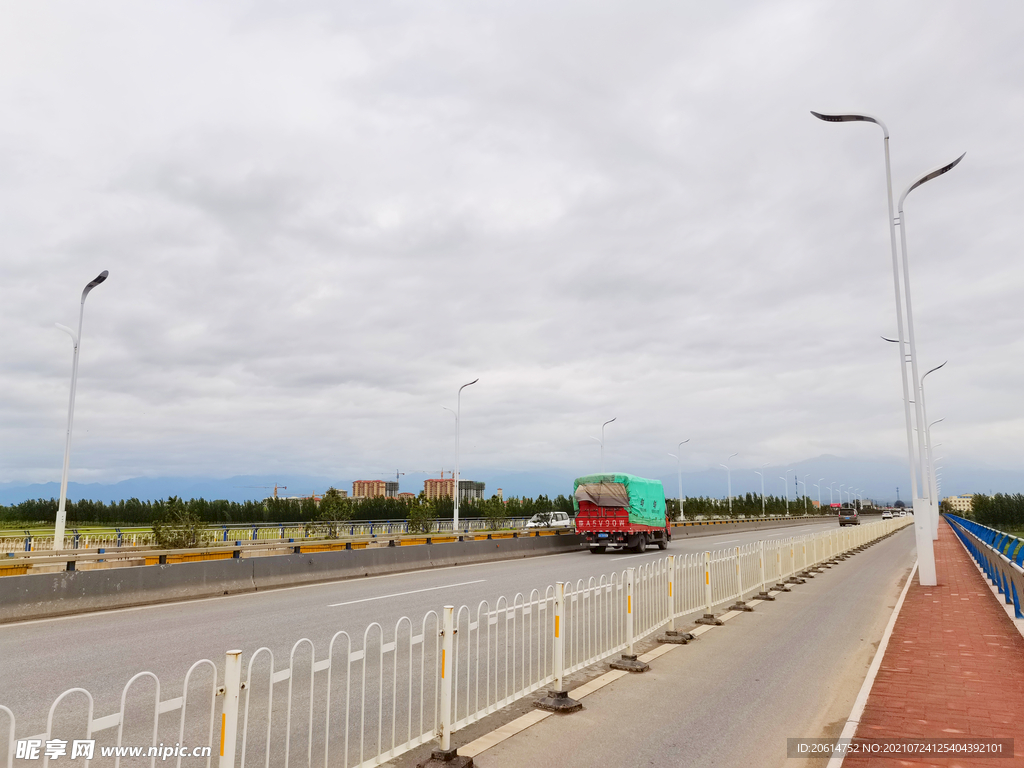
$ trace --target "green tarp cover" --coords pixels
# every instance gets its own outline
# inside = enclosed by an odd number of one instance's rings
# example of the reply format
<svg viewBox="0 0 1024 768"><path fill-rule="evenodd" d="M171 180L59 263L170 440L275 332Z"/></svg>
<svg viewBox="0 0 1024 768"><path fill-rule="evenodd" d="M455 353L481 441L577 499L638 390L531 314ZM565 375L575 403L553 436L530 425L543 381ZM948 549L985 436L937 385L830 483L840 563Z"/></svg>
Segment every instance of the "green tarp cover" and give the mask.
<svg viewBox="0 0 1024 768"><path fill-rule="evenodd" d="M579 511L579 498L593 500L607 494L610 498L621 497L621 491L613 487L602 490L593 486L617 484L624 486L628 497L630 521L632 523L661 527L665 526L665 500L662 482L622 473L600 473L577 478L574 482L573 504L575 513ZM609 506L621 506L617 503Z"/></svg>

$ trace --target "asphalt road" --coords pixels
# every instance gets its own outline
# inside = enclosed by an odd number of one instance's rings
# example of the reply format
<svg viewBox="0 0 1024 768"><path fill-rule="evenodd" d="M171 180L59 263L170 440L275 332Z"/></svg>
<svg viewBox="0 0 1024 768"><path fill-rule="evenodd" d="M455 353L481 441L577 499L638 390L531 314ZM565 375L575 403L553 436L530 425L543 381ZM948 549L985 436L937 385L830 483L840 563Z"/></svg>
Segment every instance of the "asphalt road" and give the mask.
<svg viewBox="0 0 1024 768"><path fill-rule="evenodd" d="M197 659L210 658L222 670L225 651L240 648L246 661L258 647L267 647L274 653L276 670L286 666L289 653L300 638L312 640L318 660L325 657L328 640L340 629L348 630L360 648L364 628L377 621L390 636L400 616L409 616L417 627L423 614L446 604L476 606L480 602L540 590L557 581L572 581L610 573L664 556L656 550L640 555L611 552L598 556L582 552L526 559L440 569L107 612L0 626L0 702L17 713L19 737L44 731L47 711L54 698L73 686L87 689L94 697L94 717L119 711L121 691L131 676L145 669L159 677L161 700L181 695L184 674ZM681 554L739 545L762 538L776 538L836 528L832 521L770 531L728 532L716 536L674 541L667 553ZM307 646L297 652L309 656ZM138 691L145 695L146 680Z"/></svg>
<svg viewBox="0 0 1024 768"><path fill-rule="evenodd" d="M650 673L628 676L584 699L585 710L568 716L549 718L474 758L480 768L507 768L529 765L557 765L563 768L636 768L643 765L757 767L824 765L825 761L786 760L786 739L837 737L855 699L916 554L913 530L910 526L787 593L704 634L697 643L680 647L652 662Z"/></svg>

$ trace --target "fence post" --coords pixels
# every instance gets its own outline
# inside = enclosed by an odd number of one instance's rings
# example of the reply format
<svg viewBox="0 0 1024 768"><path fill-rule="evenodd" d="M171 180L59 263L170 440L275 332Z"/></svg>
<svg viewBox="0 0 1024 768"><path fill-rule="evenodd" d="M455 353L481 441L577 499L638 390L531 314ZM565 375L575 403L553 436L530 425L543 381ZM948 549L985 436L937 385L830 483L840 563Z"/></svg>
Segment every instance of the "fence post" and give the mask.
<svg viewBox="0 0 1024 768"><path fill-rule="evenodd" d="M737 596L736 603L731 606L729 610L737 611L752 612L753 608L745 603L743 599L744 589L742 579L742 574L740 554L740 548L738 545L735 549L736 573Z"/></svg>
<svg viewBox="0 0 1024 768"><path fill-rule="evenodd" d="M759 549L758 553L759 561L759 572L760 576L761 590L758 595L758 600L773 601L776 599L768 593L766 573L765 562L765 554L764 539L758 541Z"/></svg>
<svg viewBox="0 0 1024 768"><path fill-rule="evenodd" d="M547 696L535 702L535 706L546 711L565 713L572 713L582 709L582 704L570 698L564 684L564 676L565 590L565 582L557 582L555 586L554 603L554 630L553 647L554 687L548 691Z"/></svg>
<svg viewBox="0 0 1024 768"><path fill-rule="evenodd" d="M610 665L612 669L634 672L645 672L649 670L649 664L639 661L634 651L634 631L633 612L635 607L634 600L635 568L628 568L626 572L625 590L626 602L626 622L627 652L623 654L619 660L613 661Z"/></svg>
<svg viewBox="0 0 1024 768"><path fill-rule="evenodd" d="M786 583L799 584L807 583L804 579L797 577L795 563L795 537L789 537L788 543L789 545L789 558L790 564L789 569L790 575L788 579L786 579Z"/></svg>
<svg viewBox="0 0 1024 768"><path fill-rule="evenodd" d="M705 551L704 556L704 594L705 612L703 616L697 620L697 624L721 625L722 621L714 616L712 609L713 593L711 582L711 555L710 551Z"/></svg>
<svg viewBox="0 0 1024 768"><path fill-rule="evenodd" d="M223 768L234 768L239 706L241 679L241 650L231 650L226 653L225 669L224 702L222 710L221 735L218 767Z"/></svg>
<svg viewBox="0 0 1024 768"><path fill-rule="evenodd" d="M669 629L664 634L657 637L657 641L662 643L685 644L697 639L692 633L678 632L675 627L676 606L675 589L675 582L676 558L673 554L667 557L669 573L667 586L668 594Z"/></svg>
<svg viewBox="0 0 1024 768"><path fill-rule="evenodd" d="M451 715L452 679L451 666L453 655L454 617L454 606L446 605L443 610L443 630L441 668L441 723L440 746L442 752L450 751L451 733Z"/></svg>

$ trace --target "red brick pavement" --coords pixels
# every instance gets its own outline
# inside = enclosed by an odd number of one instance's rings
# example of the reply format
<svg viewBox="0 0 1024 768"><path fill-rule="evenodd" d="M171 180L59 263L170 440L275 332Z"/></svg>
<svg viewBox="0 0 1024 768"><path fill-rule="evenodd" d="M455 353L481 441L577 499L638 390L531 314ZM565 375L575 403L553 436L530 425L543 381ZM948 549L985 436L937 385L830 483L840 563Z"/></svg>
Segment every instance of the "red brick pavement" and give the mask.
<svg viewBox="0 0 1024 768"><path fill-rule="evenodd" d="M856 732L858 739L995 737L1016 739L1014 759L975 757L926 758L914 756L899 758L848 756L843 768L958 766L1024 767L1024 640L990 590L980 572L945 520L941 521L936 549L937 587L921 587L916 579L909 589Z"/></svg>

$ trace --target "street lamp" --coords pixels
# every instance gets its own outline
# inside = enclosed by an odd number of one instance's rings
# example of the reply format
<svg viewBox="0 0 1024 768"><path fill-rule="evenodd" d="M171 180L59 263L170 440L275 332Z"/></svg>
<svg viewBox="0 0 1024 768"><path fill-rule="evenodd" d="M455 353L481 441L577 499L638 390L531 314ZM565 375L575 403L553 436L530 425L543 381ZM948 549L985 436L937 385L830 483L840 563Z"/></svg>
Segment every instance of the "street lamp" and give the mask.
<svg viewBox="0 0 1024 768"><path fill-rule="evenodd" d="M680 519L685 521L684 508L683 510L684 503L683 498L681 478L681 446L689 442L690 439L686 439L678 444L677 450L679 451L679 455L669 453L669 455L677 459L677 468L679 492L680 514Z"/></svg>
<svg viewBox="0 0 1024 768"><path fill-rule="evenodd" d="M601 437L600 439L593 437L590 438L596 440L599 442L601 450L600 467L600 471L603 475L604 471L604 430L606 425L615 421L617 417L613 417L613 418L603 423L601 429Z"/></svg>
<svg viewBox="0 0 1024 768"><path fill-rule="evenodd" d="M838 491L840 499L840 508L842 508L843 504L843 489L845 486L845 484L840 484L839 487L839 491Z"/></svg>
<svg viewBox="0 0 1024 768"><path fill-rule="evenodd" d="M927 424L923 411L922 397L917 396L921 386L918 371L918 359L912 313L912 305L910 285L909 260L906 236L906 224L903 204L910 192L928 181L945 174L957 165L967 153L963 153L955 160L926 173L908 187L901 195L897 206L900 226L904 285L904 292L906 299L908 332L910 347L912 373L915 383L916 420L918 425ZM924 487L925 439L924 430L918 430L919 469ZM932 539L937 538L937 506L933 511L930 497L927 501L927 514L935 529ZM922 580L922 585L932 586L936 584L935 577L930 574L931 580L927 584ZM934 570L934 559L933 550L929 550L931 561L930 566ZM922 487L921 491L931 497L931 492Z"/></svg>
<svg viewBox="0 0 1024 768"><path fill-rule="evenodd" d="M732 510L731 478L731 468L726 464L722 464L718 465L727 469L728 489L729 514L731 518ZM739 453L735 453L728 456L727 462L728 462Z"/></svg>
<svg viewBox="0 0 1024 768"><path fill-rule="evenodd" d="M56 520L54 544L54 550L63 550L66 521L66 496L75 400L80 346L84 313L84 304L87 296L91 290L106 280L108 276L108 271L104 270L94 279L87 284L82 293L81 299L79 324L77 335L72 329L60 324L55 324L58 328L64 331L71 337L73 344L73 366L70 391L68 419L59 504Z"/></svg>
<svg viewBox="0 0 1024 768"><path fill-rule="evenodd" d="M927 424L925 431L928 459L928 468L929 488L931 497L932 513L932 521L931 519L933 541L938 539L938 520L939 516L938 503L938 490L935 473L937 468L935 466L936 460L933 456L933 446L931 441L930 432L932 426L946 420L944 417ZM924 399L923 390L923 379L922 382L922 400Z"/></svg>
<svg viewBox="0 0 1024 768"><path fill-rule="evenodd" d="M460 488L459 482L460 478L459 470L460 432L461 420L460 416L461 412L461 393L463 389L478 382L479 378L461 386L458 391L457 401L456 422L456 449L454 479L454 503L453 526L453 533L457 533L459 524L459 510Z"/></svg>
<svg viewBox="0 0 1024 768"><path fill-rule="evenodd" d="M922 423L928 424L925 431L925 436L927 483L927 487L932 513L932 540L938 540L938 509L937 488L932 478L933 472L933 454L930 436L930 426L928 422L924 384L928 375L944 367L948 362L948 360L929 370L920 379L920 394Z"/></svg>
<svg viewBox="0 0 1024 768"><path fill-rule="evenodd" d="M917 496L917 476L919 471L923 472L920 455L917 470L915 467L909 389L907 377L899 273L899 263L895 233L896 219L893 214L893 199L889 150L889 136L887 128L881 120L873 116L860 114L826 115L811 111L815 117L828 122L845 122L862 121L875 123L883 129L891 253L892 261L902 384L903 388L906 430L912 489L915 500ZM898 205L903 258L904 292L906 296L910 354L916 394L918 378L916 368L917 363L916 348L913 326L905 227L905 220L902 208L903 201L909 192L929 180L950 171L962 159L962 155L957 160L925 175L907 189L901 197ZM936 586L936 581L933 546L925 544L924 534L928 531L923 527L921 518L915 515L915 522L919 559L919 583L923 586ZM919 451L923 453L923 447L919 436ZM918 409L918 424L923 423Z"/></svg>
<svg viewBox="0 0 1024 768"><path fill-rule="evenodd" d="M765 504L765 496L764 479L763 470L770 464L766 463L761 466L761 471L755 470L755 473L759 475L761 479L761 490L762 512L762 517L766 517Z"/></svg>
<svg viewBox="0 0 1024 768"><path fill-rule="evenodd" d="M829 484L830 496L830 509L834 503L834 499L833 494L834 490L835 482Z"/></svg>
<svg viewBox="0 0 1024 768"><path fill-rule="evenodd" d="M916 490L916 479L914 467L914 459L908 378L905 363L903 317L901 293L899 281L899 261L897 251L894 216L888 129L879 118L869 115L859 114L827 115L811 111L812 115L825 122L869 122L878 125L883 131L884 158L885 162L890 240L899 347L900 351L900 366L903 391L908 453L912 485Z"/></svg>
<svg viewBox="0 0 1024 768"><path fill-rule="evenodd" d="M787 517L789 514L789 508L788 485L788 473L791 471L796 471L787 469L785 472L785 477L783 478L786 483L785 489L786 505L787 513L786 511Z"/></svg>
<svg viewBox="0 0 1024 768"><path fill-rule="evenodd" d="M818 489L818 501L819 505L818 509L820 515L821 509L821 489L820 485L824 480L826 478L819 478L818 484L815 484Z"/></svg>
<svg viewBox="0 0 1024 768"><path fill-rule="evenodd" d="M804 479L802 482L804 487L805 517L807 513L807 485L806 480L809 476L809 474L804 474Z"/></svg>

